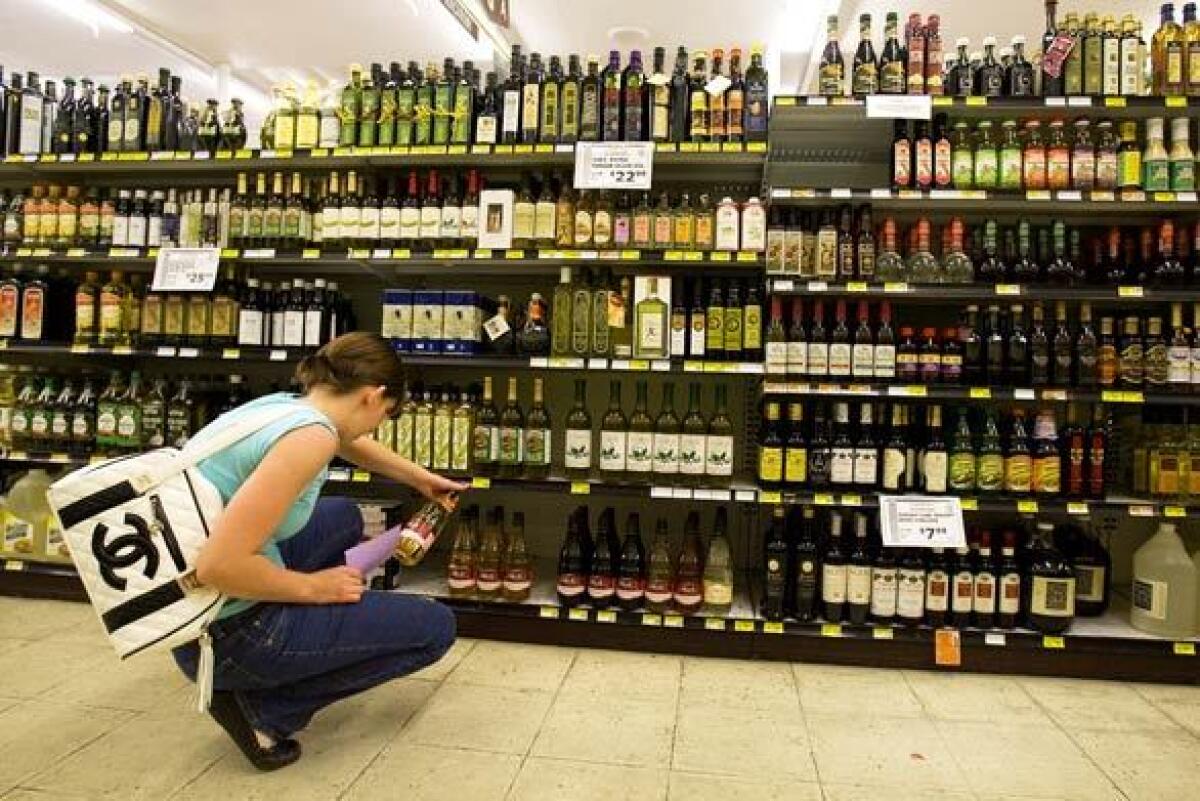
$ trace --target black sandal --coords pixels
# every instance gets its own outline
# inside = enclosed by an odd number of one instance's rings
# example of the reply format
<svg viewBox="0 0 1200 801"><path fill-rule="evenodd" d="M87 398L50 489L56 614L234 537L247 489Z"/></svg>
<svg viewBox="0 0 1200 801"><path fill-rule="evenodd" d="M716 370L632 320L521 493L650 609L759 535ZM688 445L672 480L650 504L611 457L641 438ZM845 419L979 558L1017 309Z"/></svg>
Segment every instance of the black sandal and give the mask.
<svg viewBox="0 0 1200 801"><path fill-rule="evenodd" d="M266 772L273 771L296 762L301 754L300 744L295 740L290 738L281 740L269 748L264 748L259 742L253 729L232 691L214 691L209 709L209 713L224 729L246 757L258 770Z"/></svg>

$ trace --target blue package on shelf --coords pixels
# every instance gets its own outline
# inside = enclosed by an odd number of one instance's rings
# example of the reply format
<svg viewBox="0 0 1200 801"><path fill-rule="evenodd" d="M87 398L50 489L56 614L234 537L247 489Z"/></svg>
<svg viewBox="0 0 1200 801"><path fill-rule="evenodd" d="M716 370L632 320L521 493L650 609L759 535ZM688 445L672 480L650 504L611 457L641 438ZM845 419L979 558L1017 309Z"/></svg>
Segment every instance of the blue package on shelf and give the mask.
<svg viewBox="0 0 1200 801"><path fill-rule="evenodd" d="M413 293L413 353L438 354L444 350L444 291L420 290Z"/></svg>
<svg viewBox="0 0 1200 801"><path fill-rule="evenodd" d="M413 294L411 290L401 289L386 289L383 293L383 303L381 325L381 335L391 342L397 352L405 353L412 351L413 327Z"/></svg>

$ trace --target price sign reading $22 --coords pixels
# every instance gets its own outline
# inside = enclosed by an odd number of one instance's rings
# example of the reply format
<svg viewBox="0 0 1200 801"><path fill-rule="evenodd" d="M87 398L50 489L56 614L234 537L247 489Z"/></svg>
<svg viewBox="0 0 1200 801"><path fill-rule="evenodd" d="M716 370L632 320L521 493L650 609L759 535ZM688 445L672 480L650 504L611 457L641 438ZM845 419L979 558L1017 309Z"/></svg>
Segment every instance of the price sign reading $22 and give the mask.
<svg viewBox="0 0 1200 801"><path fill-rule="evenodd" d="M882 540L886 547L955 548L966 544L961 504L959 498L918 496L880 496L880 519Z"/></svg>
<svg viewBox="0 0 1200 801"><path fill-rule="evenodd" d="M637 189L650 190L655 147L653 142L578 142L575 148L575 167L574 184L576 189Z"/></svg>

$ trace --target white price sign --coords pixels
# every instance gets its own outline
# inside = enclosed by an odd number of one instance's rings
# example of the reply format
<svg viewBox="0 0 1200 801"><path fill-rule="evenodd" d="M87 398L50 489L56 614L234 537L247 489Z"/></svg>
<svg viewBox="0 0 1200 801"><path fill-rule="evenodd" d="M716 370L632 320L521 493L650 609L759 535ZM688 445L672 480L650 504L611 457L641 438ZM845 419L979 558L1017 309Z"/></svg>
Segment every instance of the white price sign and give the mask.
<svg viewBox="0 0 1200 801"><path fill-rule="evenodd" d="M574 184L576 189L635 189L650 190L651 184L655 144L651 142L580 142L576 144Z"/></svg>
<svg viewBox="0 0 1200 801"><path fill-rule="evenodd" d="M158 252L152 284L154 291L211 291L215 284L218 270L220 251L216 248L161 248Z"/></svg>
<svg viewBox="0 0 1200 801"><path fill-rule="evenodd" d="M930 120L932 116L932 97L928 95L868 95L866 99L866 113L868 118L881 118Z"/></svg>
<svg viewBox="0 0 1200 801"><path fill-rule="evenodd" d="M954 497L905 496L880 496L880 521L883 544L887 547L955 548L966 545L962 511L960 500Z"/></svg>

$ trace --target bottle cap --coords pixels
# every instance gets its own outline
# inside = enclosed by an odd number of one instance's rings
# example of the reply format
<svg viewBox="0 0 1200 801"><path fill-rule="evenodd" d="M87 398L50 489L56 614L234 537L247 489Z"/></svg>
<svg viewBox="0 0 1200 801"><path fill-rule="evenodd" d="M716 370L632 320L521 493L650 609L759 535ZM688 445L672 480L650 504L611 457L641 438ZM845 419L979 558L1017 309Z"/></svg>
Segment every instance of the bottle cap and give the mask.
<svg viewBox="0 0 1200 801"><path fill-rule="evenodd" d="M969 46L970 40L966 37L961 37L956 40L956 47L960 48L964 48Z"/></svg>
<svg viewBox="0 0 1200 801"><path fill-rule="evenodd" d="M1026 40L1025 36L1021 35L1017 35L1012 38L1011 43L1013 47L1022 46L1026 45Z"/></svg>

